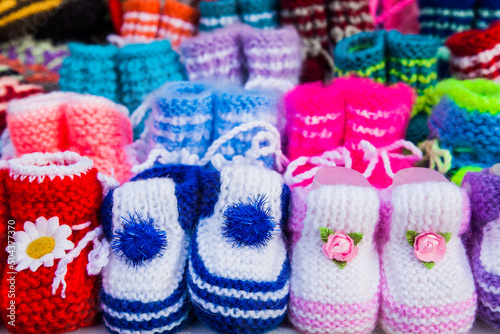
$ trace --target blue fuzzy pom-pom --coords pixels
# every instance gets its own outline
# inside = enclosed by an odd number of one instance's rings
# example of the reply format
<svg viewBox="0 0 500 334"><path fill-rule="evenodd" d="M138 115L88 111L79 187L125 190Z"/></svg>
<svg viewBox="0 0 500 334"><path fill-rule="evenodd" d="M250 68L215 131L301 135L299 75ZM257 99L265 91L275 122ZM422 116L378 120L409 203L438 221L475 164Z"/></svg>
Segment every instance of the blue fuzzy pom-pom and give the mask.
<svg viewBox="0 0 500 334"><path fill-rule="evenodd" d="M235 247L247 247L257 248L264 247L272 238L274 229L276 225L275 219L271 216L271 209L267 203L267 197L260 195L254 198L249 198L247 203L236 203L228 207L223 214L224 222L222 229L223 236L229 240Z"/></svg>
<svg viewBox="0 0 500 334"><path fill-rule="evenodd" d="M135 266L139 266L144 265L156 258L162 256L161 251L165 249L167 245L167 238L165 232L155 228L155 222L154 218L148 217L144 219L138 213L130 214L128 219L121 217L123 221L121 229L116 230L115 235L110 245L119 258L124 260L128 265Z"/></svg>

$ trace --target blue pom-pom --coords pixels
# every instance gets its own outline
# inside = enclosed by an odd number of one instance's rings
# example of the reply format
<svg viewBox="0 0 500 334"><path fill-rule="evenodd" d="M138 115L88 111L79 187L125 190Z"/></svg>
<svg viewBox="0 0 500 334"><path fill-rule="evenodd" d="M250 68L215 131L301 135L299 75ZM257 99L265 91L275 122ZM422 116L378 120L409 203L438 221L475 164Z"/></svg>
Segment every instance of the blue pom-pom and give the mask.
<svg viewBox="0 0 500 334"><path fill-rule="evenodd" d="M271 214L271 209L267 204L267 197L260 195L255 198L249 198L247 203L240 202L229 206L223 214L224 222L222 229L223 236L229 240L235 247L242 247L246 246L254 248L259 248L264 246L272 239L273 233L276 223Z"/></svg>
<svg viewBox="0 0 500 334"><path fill-rule="evenodd" d="M118 229L115 233L111 246L119 258L124 260L128 265L135 266L139 266L144 265L156 258L162 256L161 251L165 249L167 244L166 232L157 229L154 225L155 220L149 216L144 220L138 213L130 214L128 219L121 217L123 221L122 225L122 229Z"/></svg>

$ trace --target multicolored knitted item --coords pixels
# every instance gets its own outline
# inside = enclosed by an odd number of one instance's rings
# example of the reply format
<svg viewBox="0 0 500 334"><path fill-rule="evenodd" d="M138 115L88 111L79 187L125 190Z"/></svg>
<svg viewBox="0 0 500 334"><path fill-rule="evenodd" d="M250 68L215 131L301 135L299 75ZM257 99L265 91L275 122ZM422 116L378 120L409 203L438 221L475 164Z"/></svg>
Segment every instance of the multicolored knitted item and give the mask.
<svg viewBox="0 0 500 334"><path fill-rule="evenodd" d="M404 168L411 167L414 163L422 158L421 153L413 144L404 141L406 131L415 99L415 94L411 88L405 84L401 83L388 87L365 78L349 78L347 79L337 79L337 83L342 87L346 105L345 146L350 150L353 163L352 168L362 173L370 182L374 186L378 188L385 188L391 184L394 173ZM401 152L403 148L410 150L413 155L403 155ZM358 98L363 95L363 99Z"/></svg>
<svg viewBox="0 0 500 334"><path fill-rule="evenodd" d="M118 101L118 79L115 60L117 48L111 45L104 46L96 45L88 45L77 43L70 43L68 46L71 53L69 57L65 58L60 73L60 79L59 84L62 91L71 91L79 93L87 93L105 97L114 101Z"/></svg>
<svg viewBox="0 0 500 334"><path fill-rule="evenodd" d="M497 131L500 120L499 116L500 108L500 85L488 80L482 79L460 81L455 79L448 79L436 85L436 91L441 100L432 113L428 123L430 131L429 139L437 139L440 148L448 151L452 158L440 171L444 173L451 171L452 173L466 166L487 167L491 166L500 160L500 149ZM433 156L440 156L439 152L428 152Z"/></svg>
<svg viewBox="0 0 500 334"><path fill-rule="evenodd" d="M421 34L432 36L442 40L455 33L468 30L474 27L476 0L460 0L456 1L450 0L418 0L420 11L420 16Z"/></svg>
<svg viewBox="0 0 500 334"><path fill-rule="evenodd" d="M302 236L293 249L290 306L290 320L302 333L371 333L377 322L380 295L379 284L380 279L379 258L375 243L375 232L379 217L379 198L376 190L372 188L361 174L342 168L331 170L339 178L344 178L344 182L318 185L307 195L307 212L304 218ZM349 184L355 179L357 184Z"/></svg>
<svg viewBox="0 0 500 334"><path fill-rule="evenodd" d="M195 35L200 13L195 9L188 5L176 0L167 0L164 5L163 13L160 19L160 25L157 38L165 38L169 40L173 47L177 47L184 39L191 37Z"/></svg>
<svg viewBox="0 0 500 334"><path fill-rule="evenodd" d="M190 305L187 299L187 264L190 242L190 233L203 213L200 209L201 203L206 201L210 202L210 198L202 198L204 189L212 189L210 180L218 178L198 167L175 165L169 165L148 170L138 175L134 179L109 193L105 199L102 208L103 228L112 248L108 265L103 270L103 290L101 294L101 305L104 315L104 322L108 330L113 333L175 333L187 324Z"/></svg>
<svg viewBox="0 0 500 334"><path fill-rule="evenodd" d="M131 41L138 42L147 42L153 40L157 35L160 22L160 0L126 0L122 3L123 23L120 31L120 35Z"/></svg>
<svg viewBox="0 0 500 334"><path fill-rule="evenodd" d="M302 68L302 81L308 82L322 80L324 79L327 68L327 61L323 54L328 48L328 40L327 21L325 4L323 0L280 0L280 21L282 25L294 24L302 39L306 56Z"/></svg>
<svg viewBox="0 0 500 334"><path fill-rule="evenodd" d="M500 62L500 24L496 24L485 30L470 30L452 35L446 42L446 46L450 49L450 69L454 77L461 79L488 78L500 82L500 71L498 67L498 62Z"/></svg>
<svg viewBox="0 0 500 334"><path fill-rule="evenodd" d="M179 56L171 47L170 42L165 40L152 42L148 44L134 44L126 45L117 52L116 59L118 75L120 84L119 93L119 101L131 110L135 110L141 103L145 96L166 82L173 81L180 81L185 79L185 75L183 66L179 60Z"/></svg>
<svg viewBox="0 0 500 334"><path fill-rule="evenodd" d="M253 26L253 27L262 29L277 28L279 27L278 20L278 0L239 0L239 7L241 18L243 23Z"/></svg>
<svg viewBox="0 0 500 334"><path fill-rule="evenodd" d="M478 0L477 3L478 3L476 11L475 26L482 29L486 28L487 26L496 21L500 20L500 2L493 0Z"/></svg>
<svg viewBox="0 0 500 334"><path fill-rule="evenodd" d="M327 5L329 20L329 36L333 44L337 43L341 40L361 32L369 31L373 31L375 27L375 23L370 11L370 0L327 0Z"/></svg>
<svg viewBox="0 0 500 334"><path fill-rule="evenodd" d="M243 61L240 48L239 31L240 28L230 27L218 30L212 33L208 33L200 34L196 37L185 40L180 46L189 80L193 81L203 79L209 79L241 85L243 81Z"/></svg>
<svg viewBox="0 0 500 334"><path fill-rule="evenodd" d="M220 173L220 182L216 188L212 182L209 196L205 201L208 205L202 211L205 217L200 220L193 238L189 262L188 286L191 299L199 318L217 332L237 334L266 332L278 326L285 319L289 297L290 265L282 230L288 209L289 190L283 183L282 177L276 172L259 167L246 165L236 165L223 168Z"/></svg>
<svg viewBox="0 0 500 334"><path fill-rule="evenodd" d="M474 323L477 301L473 277L461 236L467 230L469 221L469 202L466 194L436 171L420 168L412 168L401 171L395 176L392 191L387 191L382 216L384 220L381 241L381 276L382 298L380 323L386 333L433 333L437 334L468 333Z"/></svg>
<svg viewBox="0 0 500 334"><path fill-rule="evenodd" d="M45 91L59 90L58 82L59 80L59 75L50 71L44 66L39 64L35 65L26 65L22 64L17 60L11 60L0 54L0 76L12 76L17 80L32 84L36 84L42 86Z"/></svg>
<svg viewBox="0 0 500 334"><path fill-rule="evenodd" d="M388 61L387 66L388 78L388 82L393 83L403 82L415 88L418 94L417 102L414 109L415 112L423 111L430 112L433 106L440 101L434 95L434 89L438 79L437 72L437 56L438 50L441 45L439 40L431 37L419 35L404 35L394 30L387 33L386 39L387 43Z"/></svg>
<svg viewBox="0 0 500 334"><path fill-rule="evenodd" d="M386 51L385 42L386 32L382 30L374 32L362 32L347 38L342 39L336 46L334 50L335 71L338 76L345 76L353 73L361 77L369 77L378 82L384 83L387 79L386 68Z"/></svg>
<svg viewBox="0 0 500 334"><path fill-rule="evenodd" d="M215 93L214 100L214 122L213 141L227 133L237 126L254 121L264 121L274 126L278 124L278 106L280 96L274 93L262 91L252 91L227 87ZM244 155L252 146L252 141L256 135L260 132L259 128L255 128L248 131L240 133L233 137L228 143L223 145L218 151L223 154L226 159L230 159L236 155ZM274 160L270 157L271 160L266 160L267 166L272 167Z"/></svg>
<svg viewBox="0 0 500 334"><path fill-rule="evenodd" d="M98 284L94 260L100 251L96 247L100 244L99 237L103 234L97 218L97 212L103 196L103 189L98 179L98 172L92 165L92 161L73 152L62 153L34 153L9 161L10 172L6 184L9 200L10 213L15 229L15 249L8 247L7 251L16 256L4 270L0 290L1 315L9 331L13 333L62 333L95 324L98 316L97 298ZM10 305L15 305L15 322L8 318ZM9 293L12 277L15 281L16 294ZM95 250L90 247L93 241Z"/></svg>
<svg viewBox="0 0 500 334"><path fill-rule="evenodd" d="M464 189L467 189L470 198L471 206L471 231L469 243L471 245L470 252L471 257L470 262L473 270L478 296L478 315L498 330L500 327L500 316L499 311L500 301L497 293L499 286L500 271L498 262L495 256L498 245L500 229L499 222L499 216L498 199L500 195L500 178L495 167L476 173L470 172L466 174L463 183Z"/></svg>
<svg viewBox="0 0 500 334"><path fill-rule="evenodd" d="M199 6L201 15L198 29L201 31L209 31L225 27L241 21L238 15L238 5L236 0L202 0Z"/></svg>
<svg viewBox="0 0 500 334"><path fill-rule="evenodd" d="M246 59L246 67L248 71L248 79L245 85L245 89L276 89L283 92L287 91L298 84L302 60L302 48L300 38L295 28L291 26L289 26L275 30L264 30L252 28L241 29L241 41L243 45L243 53Z"/></svg>
<svg viewBox="0 0 500 334"><path fill-rule="evenodd" d="M204 155L211 142L214 118L213 103L213 93L211 88L207 85L189 82L179 82L167 84L161 87L158 91L153 108L150 120L151 134L151 147L158 143L170 152L179 151L186 148L191 154L197 154L201 157Z"/></svg>
<svg viewBox="0 0 500 334"><path fill-rule="evenodd" d="M126 145L132 143L132 131L126 108L102 97L70 93L56 92L47 94L38 95L19 100L12 101L7 107L7 123L10 133L11 140L17 155L36 152L60 152L68 149L86 156L92 159L96 168L101 172L109 176L115 177L119 182L126 182L130 177L130 163L124 149Z"/></svg>

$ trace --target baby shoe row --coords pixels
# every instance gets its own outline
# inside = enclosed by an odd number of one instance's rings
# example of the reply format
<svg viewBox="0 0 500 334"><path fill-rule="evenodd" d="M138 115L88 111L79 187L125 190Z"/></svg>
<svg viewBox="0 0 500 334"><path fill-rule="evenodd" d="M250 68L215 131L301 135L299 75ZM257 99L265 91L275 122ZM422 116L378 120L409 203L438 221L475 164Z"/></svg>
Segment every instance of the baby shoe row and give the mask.
<svg viewBox="0 0 500 334"><path fill-rule="evenodd" d="M459 79L465 79L484 78L500 82L500 71L498 67L500 60L500 23L492 23L486 30L475 29L455 34L447 39L446 44L450 51L450 69L453 76Z"/></svg>
<svg viewBox="0 0 500 334"><path fill-rule="evenodd" d="M175 48L183 40L196 34L199 17L198 10L180 1L174 0L168 0L163 2L163 8L160 0L126 0L120 3L122 15L121 19L122 23L119 28L120 36L124 38L127 42L137 43L142 42L149 42L156 39L168 39ZM111 11L116 13L116 9Z"/></svg>
<svg viewBox="0 0 500 334"><path fill-rule="evenodd" d="M346 166L362 173L376 188L384 188L390 185L395 172L411 166L423 157L420 150L411 143L404 141L405 134L415 100L415 94L410 86L402 83L386 86L367 78L338 78L327 86L317 83L306 84L298 86L286 94L284 100L287 117L285 152L291 161L285 174L285 181L292 186L307 186L319 168L323 166ZM402 154L402 148L411 151L409 155Z"/></svg>
<svg viewBox="0 0 500 334"><path fill-rule="evenodd" d="M404 35L394 30L388 32L381 30L374 32L363 32L342 40L337 45L334 50L335 70L337 76L344 76L353 73L362 77L369 77L381 83L394 83L403 82L415 88L419 97L415 106L415 112L425 111L429 112L437 102L434 96L434 88L438 80L437 54L441 44L438 39L420 35Z"/></svg>
<svg viewBox="0 0 500 334"><path fill-rule="evenodd" d="M419 19L421 27L421 33L425 35L429 35L443 40L455 33L477 28L484 29L493 22L500 19L500 2L493 0L463 0L459 1L447 0L418 0L420 11L420 15Z"/></svg>
<svg viewBox="0 0 500 334"><path fill-rule="evenodd" d="M430 168L435 168L444 174L447 173L453 177L453 181L459 184L467 171L475 171L492 166L500 159L500 149L498 145L498 126L500 120L498 114L500 110L500 84L485 79L465 80L449 79L439 83L436 87L436 93L441 99L430 115L428 124L430 132L428 141L420 145L427 153L425 158L429 161Z"/></svg>
<svg viewBox="0 0 500 334"><path fill-rule="evenodd" d="M240 22L247 24L256 28L265 29L279 28L278 19L278 0L218 0L216 1L204 0L199 4L201 17L200 16L199 31L209 31L221 28Z"/></svg>
<svg viewBox="0 0 500 334"><path fill-rule="evenodd" d="M204 79L240 85L244 84L245 88L250 89L262 88L286 91L298 85L302 59L300 39L295 28L288 26L273 30L256 29L246 25L234 25L208 33L201 33L197 36L183 42L180 47L187 73L190 80L197 80Z"/></svg>
<svg viewBox="0 0 500 334"><path fill-rule="evenodd" d="M292 190L292 205L289 226L292 232L289 318L302 333L371 333L378 322L386 333L441 334L468 333L475 320L477 304L476 288L464 245L461 238L468 229L469 219L469 201L466 193L436 171L420 168L410 168L397 172L391 188L378 192L357 172L339 167L325 167L317 172L312 187L302 193Z"/></svg>
<svg viewBox="0 0 500 334"><path fill-rule="evenodd" d="M103 96L111 100L124 105L130 110L135 110L141 103L144 96L168 81L176 81L185 79L184 69L179 60L179 56L171 47L169 41L159 41L146 44L132 44L119 48L112 45L101 46L97 45L87 45L76 43L70 43L69 48L71 55L64 60L60 73L60 83L61 90Z"/></svg>
<svg viewBox="0 0 500 334"><path fill-rule="evenodd" d="M65 92L53 92L46 94L40 94L12 101L7 105L6 116L7 129L4 134L2 152L2 158L7 159L22 156L29 153L42 152L61 152L70 150L92 159L96 168L107 176L112 176L122 183L130 178L131 163L124 147L132 143L132 130L127 109L103 97Z"/></svg>
<svg viewBox="0 0 500 334"><path fill-rule="evenodd" d="M260 144L271 146L280 152L278 127L282 128L284 124L278 124L278 117L281 112L281 94L266 91L246 90L242 88L212 84L183 81L179 82L167 83L148 96L146 103L133 114L131 120L134 126L141 131L141 139L134 144L137 163L142 164L149 158L150 152L159 150L170 156L169 163L197 164L216 153L220 153L226 159L232 160L236 156L245 156L260 148ZM274 157L263 158L264 164L270 168L274 166ZM261 136L264 132L272 137ZM274 145L268 141L275 141ZM193 162L188 163L187 159Z"/></svg>

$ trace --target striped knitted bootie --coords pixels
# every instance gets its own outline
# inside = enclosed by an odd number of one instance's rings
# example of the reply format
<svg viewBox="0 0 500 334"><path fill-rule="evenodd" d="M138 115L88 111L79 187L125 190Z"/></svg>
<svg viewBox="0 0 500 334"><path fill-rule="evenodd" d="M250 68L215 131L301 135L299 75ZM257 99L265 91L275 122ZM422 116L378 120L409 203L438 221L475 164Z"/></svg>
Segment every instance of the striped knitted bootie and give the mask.
<svg viewBox="0 0 500 334"><path fill-rule="evenodd" d="M121 26L120 35L124 37L129 41L134 42L146 42L154 40L156 38L160 21L160 0L127 0L122 3L123 23Z"/></svg>
<svg viewBox="0 0 500 334"><path fill-rule="evenodd" d="M255 166L245 165L236 165L223 168L220 174L220 189L212 188L211 193L218 191L218 199L211 204L210 214L200 221L193 238L189 262L188 284L190 296L198 317L214 330L223 333L264 333L277 327L285 318L289 296L290 265L282 233L282 228L288 209L288 189L278 173Z"/></svg>
<svg viewBox="0 0 500 334"><path fill-rule="evenodd" d="M500 70L497 63L500 62L500 24L495 24L485 30L471 30L455 34L448 38L445 45L450 49L450 69L453 76L459 79L464 79L485 78L500 82Z"/></svg>
<svg viewBox="0 0 500 334"><path fill-rule="evenodd" d="M276 89L283 92L287 91L298 84L302 60L302 54L300 38L295 28L291 26L289 26L275 30L264 30L252 28L241 29L241 38L243 53L246 59L246 66L248 73L248 78L244 88L248 89Z"/></svg>
<svg viewBox="0 0 500 334"><path fill-rule="evenodd" d="M497 329L500 329L500 300L497 293L500 287L500 270L496 255L499 246L500 234L498 200L500 196L500 177L497 170L498 166L487 169L478 173L472 172L467 173L463 182L463 186L467 191L469 195L471 204L471 230L469 243L470 245L470 262L473 270L478 296L478 316L486 321Z"/></svg>
<svg viewBox="0 0 500 334"><path fill-rule="evenodd" d="M92 161L73 152L60 153L33 153L9 161L9 174L6 180L11 225L15 232L12 237L16 247L6 248L14 257L4 269L0 289L1 315L11 333L63 333L94 324L98 318L98 307L97 303L98 281L93 260L100 251L95 249L96 245L100 245L99 237L102 233L97 214L103 195L103 188L98 179L98 172L92 165ZM94 251L90 246L94 241ZM13 285L16 293L11 293Z"/></svg>
<svg viewBox="0 0 500 334"><path fill-rule="evenodd" d="M190 241L190 233L200 216L204 216L200 208L201 203L215 203L210 197L214 194L201 197L205 189L215 189L218 185L218 177L198 167L178 165L168 165L147 170L137 176L129 182L109 193L105 199L102 208L104 230L112 249L107 266L103 268L101 302L106 328L113 333L174 333L186 325L189 319L190 304L187 293L187 264Z"/></svg>
<svg viewBox="0 0 500 334"><path fill-rule="evenodd" d="M270 29L279 27L278 20L278 0L239 0L239 7L241 19L243 23L247 24L256 28L263 29Z"/></svg>
<svg viewBox="0 0 500 334"><path fill-rule="evenodd" d="M354 171L339 167L327 167L317 172L312 189L307 197L307 210L304 218L301 238L293 248L290 308L290 320L303 333L371 333L376 325L379 307L379 258L375 243L375 232L379 217L379 209L380 203L377 192L362 175Z"/></svg>
<svg viewBox="0 0 500 334"><path fill-rule="evenodd" d="M410 168L399 172L395 177L392 189L386 194L384 206L384 234L381 240L381 284L382 288L381 321L382 328L388 333L400 333L445 334L468 333L474 323L477 299L473 277L461 236L467 230L469 221L469 204L467 194L436 171L420 168Z"/></svg>
<svg viewBox="0 0 500 334"><path fill-rule="evenodd" d="M194 36L196 32L199 19L199 11L190 6L176 0L167 0L164 5L163 13L160 19L160 26L158 32L158 38L164 38L169 40L173 47L177 47L184 39Z"/></svg>
<svg viewBox="0 0 500 334"><path fill-rule="evenodd" d="M370 0L327 0L327 7L329 14L329 37L334 45L344 38L349 37L355 34L366 31L373 31L375 27L375 23L370 11Z"/></svg>
<svg viewBox="0 0 500 334"><path fill-rule="evenodd" d="M221 28L240 22L238 14L238 4L236 0L216 0L218 1L203 0L200 4L200 13L201 15L198 29L201 31L209 31Z"/></svg>

